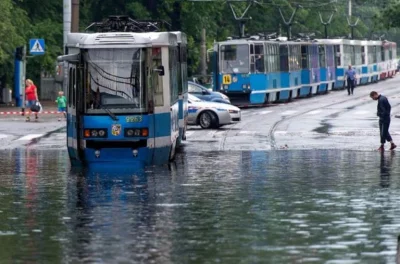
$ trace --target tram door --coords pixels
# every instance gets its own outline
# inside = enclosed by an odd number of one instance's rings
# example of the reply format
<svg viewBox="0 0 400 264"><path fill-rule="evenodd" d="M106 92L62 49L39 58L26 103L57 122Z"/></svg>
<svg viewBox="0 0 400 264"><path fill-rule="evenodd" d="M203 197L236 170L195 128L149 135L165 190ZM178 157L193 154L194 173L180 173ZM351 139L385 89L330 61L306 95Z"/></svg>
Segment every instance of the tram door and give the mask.
<svg viewBox="0 0 400 264"><path fill-rule="evenodd" d="M77 69L76 64L68 63L68 78L67 76L68 83L67 90L68 88L67 97L67 145L69 154L72 159L79 160L78 149L78 132L79 134L77 123Z"/></svg>

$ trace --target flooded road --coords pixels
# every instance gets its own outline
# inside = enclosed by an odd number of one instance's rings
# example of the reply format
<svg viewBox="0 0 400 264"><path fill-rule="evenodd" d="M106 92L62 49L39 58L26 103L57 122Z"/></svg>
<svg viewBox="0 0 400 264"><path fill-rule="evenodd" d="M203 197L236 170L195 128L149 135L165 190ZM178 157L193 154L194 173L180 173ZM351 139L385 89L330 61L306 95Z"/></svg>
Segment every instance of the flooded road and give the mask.
<svg viewBox="0 0 400 264"><path fill-rule="evenodd" d="M394 263L398 236L400 232L400 170L398 154L387 152L382 156L377 152L333 150L313 150L194 152L181 153L171 166L149 168L134 172L119 168L109 168L103 171L76 169L71 170L66 150L40 150L28 148L1 150L0 171L0 259L6 263L293 263Z"/></svg>

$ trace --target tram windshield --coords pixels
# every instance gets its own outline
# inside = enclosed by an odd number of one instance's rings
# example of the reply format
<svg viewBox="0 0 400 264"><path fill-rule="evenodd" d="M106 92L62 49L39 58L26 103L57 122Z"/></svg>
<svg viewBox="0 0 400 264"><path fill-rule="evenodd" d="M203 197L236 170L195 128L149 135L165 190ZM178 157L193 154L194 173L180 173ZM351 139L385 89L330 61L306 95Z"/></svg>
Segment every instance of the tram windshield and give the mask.
<svg viewBox="0 0 400 264"><path fill-rule="evenodd" d="M128 108L138 110L144 108L145 74L145 51L142 49L89 49L86 54L88 90L86 94L87 112L100 112L102 108L119 109L124 111Z"/></svg>
<svg viewBox="0 0 400 264"><path fill-rule="evenodd" d="M250 73L249 58L249 44L239 44L237 45L221 45L221 69L222 73Z"/></svg>

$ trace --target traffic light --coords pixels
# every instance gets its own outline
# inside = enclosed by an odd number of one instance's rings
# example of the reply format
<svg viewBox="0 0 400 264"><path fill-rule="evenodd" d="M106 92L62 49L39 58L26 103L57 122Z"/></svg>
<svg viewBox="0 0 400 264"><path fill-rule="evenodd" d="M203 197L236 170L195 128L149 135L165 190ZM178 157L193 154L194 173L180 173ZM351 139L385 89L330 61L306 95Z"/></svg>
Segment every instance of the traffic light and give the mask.
<svg viewBox="0 0 400 264"><path fill-rule="evenodd" d="M18 60L22 61L23 59L23 48L25 47L21 46L16 48L15 58Z"/></svg>

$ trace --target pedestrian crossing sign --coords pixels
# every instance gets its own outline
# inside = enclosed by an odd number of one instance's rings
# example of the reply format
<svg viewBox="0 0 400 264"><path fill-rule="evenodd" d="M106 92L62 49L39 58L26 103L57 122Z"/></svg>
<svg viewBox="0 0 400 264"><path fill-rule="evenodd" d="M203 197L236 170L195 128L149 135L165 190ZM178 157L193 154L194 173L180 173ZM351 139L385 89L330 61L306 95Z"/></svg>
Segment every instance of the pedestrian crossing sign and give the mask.
<svg viewBox="0 0 400 264"><path fill-rule="evenodd" d="M30 39L30 43L29 48L31 56L32 55L43 55L45 52L45 43L44 39Z"/></svg>

